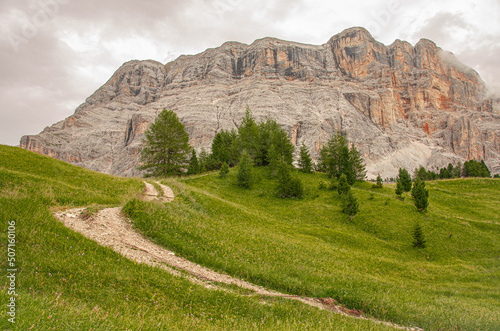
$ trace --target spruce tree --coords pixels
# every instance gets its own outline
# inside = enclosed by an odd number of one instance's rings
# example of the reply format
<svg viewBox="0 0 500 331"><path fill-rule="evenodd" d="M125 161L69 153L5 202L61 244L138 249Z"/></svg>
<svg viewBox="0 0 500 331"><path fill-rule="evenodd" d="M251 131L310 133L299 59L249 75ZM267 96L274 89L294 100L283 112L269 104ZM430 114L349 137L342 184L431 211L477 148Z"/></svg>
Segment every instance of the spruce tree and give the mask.
<svg viewBox="0 0 500 331"><path fill-rule="evenodd" d="M381 177L379 173L376 180L376 184L372 185L373 188L383 188L382 178Z"/></svg>
<svg viewBox="0 0 500 331"><path fill-rule="evenodd" d="M227 163L224 162L221 168L219 173L220 177L225 178L226 178L229 171L229 167L228 167Z"/></svg>
<svg viewBox="0 0 500 331"><path fill-rule="evenodd" d="M268 152L267 157L267 161L270 172L270 177L272 178L276 177L280 156L274 145L275 144L272 144Z"/></svg>
<svg viewBox="0 0 500 331"><path fill-rule="evenodd" d="M251 187L252 183L252 170L251 172L252 162L249 153L245 150L243 150L241 154L239 164L238 166L237 183L240 187L249 188Z"/></svg>
<svg viewBox="0 0 500 331"><path fill-rule="evenodd" d="M403 184L402 183L400 179L398 179L396 183L396 185L395 192L397 196L401 199L402 195L404 192Z"/></svg>
<svg viewBox="0 0 500 331"><path fill-rule="evenodd" d="M361 156L361 154L354 145L353 143L351 146L350 153L350 157L352 165L356 178L356 180L361 181L365 179L366 177L366 170L364 161Z"/></svg>
<svg viewBox="0 0 500 331"><path fill-rule="evenodd" d="M300 150L300 156L298 164L301 171L307 173L311 173L312 171L312 160L310 156L308 148L306 147L304 143L302 143Z"/></svg>
<svg viewBox="0 0 500 331"><path fill-rule="evenodd" d="M303 186L300 180L296 177L292 177L290 173L290 166L283 160L279 160L278 165L277 174L278 184L276 190L277 196L283 198L303 198Z"/></svg>
<svg viewBox="0 0 500 331"><path fill-rule="evenodd" d="M208 152L202 147L202 148L199 155L199 162L200 172L205 172L208 170L208 166L209 156Z"/></svg>
<svg viewBox="0 0 500 331"><path fill-rule="evenodd" d="M399 168L399 171L398 178L401 182L403 186L403 188L405 192L409 192L410 191L412 187L412 183L411 178L408 171L407 170L403 168Z"/></svg>
<svg viewBox="0 0 500 331"><path fill-rule="evenodd" d="M338 132L332 135L328 142L324 145L320 151L320 155L318 165L318 169L328 173L330 177L334 177L339 178L341 174L345 174L347 178L348 183L352 185L357 180L363 180L366 175L365 165L360 153L353 144L349 149L349 144L347 138Z"/></svg>
<svg viewBox="0 0 500 331"><path fill-rule="evenodd" d="M146 171L145 176L154 176L158 177L180 175L184 172L188 162L188 155L192 148L189 144L189 136L185 129L184 125L180 122L176 114L171 110L164 109L158 116L145 133L145 139L143 142L143 148L141 152L141 159L142 165L138 168Z"/></svg>
<svg viewBox="0 0 500 331"><path fill-rule="evenodd" d="M413 234L412 233L413 239L413 247L420 248L425 248L426 246L426 241L421 227L420 224L416 223L414 227Z"/></svg>
<svg viewBox="0 0 500 331"><path fill-rule="evenodd" d="M211 157L215 163L216 167L220 167L225 161L229 166L235 166L238 161L238 147L237 141L238 135L235 130L228 131L224 130L220 130L215 136L212 142L212 152Z"/></svg>
<svg viewBox="0 0 500 331"><path fill-rule="evenodd" d="M189 162L187 174L190 175L194 174L198 174L200 171L200 169L198 159L195 151L193 148L191 158Z"/></svg>
<svg viewBox="0 0 500 331"><path fill-rule="evenodd" d="M238 144L240 152L246 150L250 157L254 158L258 155L259 132L258 127L253 118L249 107L247 106L246 112L244 117L238 129Z"/></svg>
<svg viewBox="0 0 500 331"><path fill-rule="evenodd" d="M427 209L428 203L428 197L429 193L427 189L425 189L425 183L418 178L417 178L414 183L411 192L412 197L414 200L415 205L419 211L424 211Z"/></svg>
<svg viewBox="0 0 500 331"><path fill-rule="evenodd" d="M354 215L356 215L359 210L359 205L357 200L350 190L346 193L346 194L342 195L342 205L343 209L342 210L345 214L349 215L351 220L353 219Z"/></svg>
<svg viewBox="0 0 500 331"><path fill-rule="evenodd" d="M351 188L347 181L347 176L344 174L343 173L340 177L339 182L337 187L337 191L340 196L347 194L350 190Z"/></svg>

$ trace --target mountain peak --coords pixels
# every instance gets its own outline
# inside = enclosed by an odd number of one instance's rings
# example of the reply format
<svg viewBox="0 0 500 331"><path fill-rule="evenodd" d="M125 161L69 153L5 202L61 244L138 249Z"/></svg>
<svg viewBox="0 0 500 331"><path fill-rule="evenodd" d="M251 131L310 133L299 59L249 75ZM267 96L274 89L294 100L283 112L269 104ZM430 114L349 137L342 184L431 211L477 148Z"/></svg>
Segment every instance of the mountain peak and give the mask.
<svg viewBox="0 0 500 331"><path fill-rule="evenodd" d="M23 148L49 155L95 170L120 175L139 175L137 168L144 133L159 111L165 108L174 110L186 127L192 145L197 149L210 149L212 139L219 130L236 128L248 104L257 119L273 116L286 131L295 147L305 142L314 158L330 135L338 130L346 133L348 138L362 152L370 176L395 177L400 166L412 171L417 166L440 167L470 159L484 159L494 174L500 172L500 100L485 98L487 89L477 73L459 61L451 54L443 51L430 40L422 39L414 47L406 41L397 40L389 46L376 41L365 28L353 27L336 34L325 45L310 45L267 37L256 40L249 45L232 41L195 55L183 55L165 65L152 60L127 62L118 69L113 76L68 118L51 126L38 135L22 137L21 144Z"/></svg>

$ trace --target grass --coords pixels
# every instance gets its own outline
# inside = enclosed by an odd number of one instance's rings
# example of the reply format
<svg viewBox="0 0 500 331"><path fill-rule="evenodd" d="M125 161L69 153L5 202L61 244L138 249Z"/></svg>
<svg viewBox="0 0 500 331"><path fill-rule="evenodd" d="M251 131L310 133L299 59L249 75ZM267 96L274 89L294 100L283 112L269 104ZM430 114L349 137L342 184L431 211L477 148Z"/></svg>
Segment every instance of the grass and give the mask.
<svg viewBox="0 0 500 331"><path fill-rule="evenodd" d="M391 328L367 321L350 318L313 308L294 301L248 296L244 291L210 290L159 269L135 263L67 228L53 217L53 211L70 207L85 207L90 216L100 208L121 205L130 200L148 212L162 207L157 203L143 203L135 199L142 192L144 185L140 179L126 179L96 173L14 147L0 146L0 243L7 243L7 221L16 221L16 293L16 325L7 322L6 304L10 297L6 283L0 292L3 310L0 325L1 330L172 330L257 330L262 329L297 330L301 329L314 330L336 329L351 330L386 330ZM204 207L187 197L179 199L189 208L199 208L198 212L203 213ZM7 260L1 258L1 269L7 270ZM194 229L185 228L186 235Z"/></svg>
<svg viewBox="0 0 500 331"><path fill-rule="evenodd" d="M500 323L500 181L491 179L469 179L429 182L430 204L427 213L418 213L408 192L404 201L396 199L393 186L387 185L381 189L372 189L371 183L362 182L354 185L353 192L360 202L360 211L351 222L348 216L341 213L340 200L336 192L320 188L327 179L323 174L299 174L307 193L305 199L279 199L274 196L275 181L267 180L266 169L255 169L261 180L250 190L235 186L236 172L233 168L225 180L215 174L179 180L167 180L163 182L173 188L177 198L169 205L152 205L133 199L123 208L139 229L153 240L198 263L279 291L316 297L331 297L350 308L359 309L372 316L405 325L416 325L431 330L497 330ZM415 222L422 226L427 242L427 249L412 248L412 232Z"/></svg>

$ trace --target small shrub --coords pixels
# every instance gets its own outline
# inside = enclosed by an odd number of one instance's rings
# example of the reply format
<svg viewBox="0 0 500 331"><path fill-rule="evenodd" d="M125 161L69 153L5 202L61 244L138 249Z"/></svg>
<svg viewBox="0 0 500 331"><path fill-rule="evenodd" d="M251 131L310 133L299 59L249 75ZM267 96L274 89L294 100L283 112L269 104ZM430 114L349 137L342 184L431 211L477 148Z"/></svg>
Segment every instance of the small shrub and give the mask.
<svg viewBox="0 0 500 331"><path fill-rule="evenodd" d="M368 200L374 200L374 195L372 192L368 198Z"/></svg>
<svg viewBox="0 0 500 331"><path fill-rule="evenodd" d="M331 180L328 188L331 190L337 190L338 188L339 183L337 178L333 177Z"/></svg>
<svg viewBox="0 0 500 331"><path fill-rule="evenodd" d="M327 182L323 181L320 181L319 186L318 184L318 189L321 190L325 190L329 187L328 186Z"/></svg>

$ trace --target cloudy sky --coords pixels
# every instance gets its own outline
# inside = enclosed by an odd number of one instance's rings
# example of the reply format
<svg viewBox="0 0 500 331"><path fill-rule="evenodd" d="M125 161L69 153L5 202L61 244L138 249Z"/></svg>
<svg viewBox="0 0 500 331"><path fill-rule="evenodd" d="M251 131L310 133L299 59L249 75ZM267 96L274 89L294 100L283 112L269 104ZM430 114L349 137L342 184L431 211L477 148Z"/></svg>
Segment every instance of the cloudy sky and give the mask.
<svg viewBox="0 0 500 331"><path fill-rule="evenodd" d="M323 44L333 35L351 26L362 26L368 29L376 39L389 46L395 39L407 40L414 45L421 38L427 38L436 42L439 47L452 52L463 62L475 69L493 90L500 92L500 0L415 0L411 1L399 0L334 1L330 0L166 0L0 0L0 120L0 144L17 145L22 135L39 133L44 128L72 114L77 106L109 79L122 63L134 59L152 59L166 63L183 54L195 54L231 40L247 43L266 36L312 44Z"/></svg>

